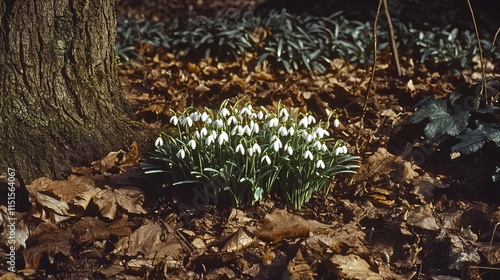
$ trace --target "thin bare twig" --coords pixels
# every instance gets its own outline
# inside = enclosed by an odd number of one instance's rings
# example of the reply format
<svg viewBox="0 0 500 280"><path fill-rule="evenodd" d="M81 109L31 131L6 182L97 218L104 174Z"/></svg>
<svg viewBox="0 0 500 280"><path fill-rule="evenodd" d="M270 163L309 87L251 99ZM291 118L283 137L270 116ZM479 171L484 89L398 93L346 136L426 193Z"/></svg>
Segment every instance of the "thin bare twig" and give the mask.
<svg viewBox="0 0 500 280"><path fill-rule="evenodd" d="M492 44L492 48L495 46L497 38L500 32L500 28L498 28L496 33L495 34Z"/></svg>
<svg viewBox="0 0 500 280"><path fill-rule="evenodd" d="M481 66L482 84L481 95L483 94L487 94L486 91L486 83L485 68L486 66L484 62L483 53L478 29L473 9L471 5L470 0L467 0L468 5L471 13L473 23L478 43L480 59ZM488 96L486 96L486 101L488 104L492 100L488 100Z"/></svg>
<svg viewBox="0 0 500 280"><path fill-rule="evenodd" d="M373 49L374 51L373 56L374 56L370 79L367 85L367 88L365 100L362 110L362 113L360 121L360 125L356 141L356 151L359 152L359 141L361 134L361 132L364 128L364 119L372 87L375 74L376 67L377 61L377 29L378 19L380 15L380 12L383 0L379 0L377 11L374 22L373 31Z"/></svg>
<svg viewBox="0 0 500 280"><path fill-rule="evenodd" d="M394 31L390 14L387 2L387 0L383 0L384 8L388 24L389 32L391 44L391 50L392 48L394 62L397 70L398 76L402 76L402 73L399 61L398 52L395 40Z"/></svg>

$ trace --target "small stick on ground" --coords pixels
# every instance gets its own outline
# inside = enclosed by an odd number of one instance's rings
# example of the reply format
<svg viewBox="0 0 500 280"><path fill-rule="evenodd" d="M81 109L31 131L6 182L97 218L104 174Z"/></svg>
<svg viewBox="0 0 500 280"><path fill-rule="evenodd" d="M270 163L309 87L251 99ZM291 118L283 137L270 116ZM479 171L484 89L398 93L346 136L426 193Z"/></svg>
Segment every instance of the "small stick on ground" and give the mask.
<svg viewBox="0 0 500 280"><path fill-rule="evenodd" d="M395 40L394 31L390 14L387 2L387 0L383 0L384 8L388 24L391 46L394 61L397 71L399 78L402 74L401 68L400 66L397 48Z"/></svg>
<svg viewBox="0 0 500 280"><path fill-rule="evenodd" d="M477 38L479 51L481 67L482 82L482 86L481 95L483 94L487 94L486 89L486 81L485 70L486 66L484 62L482 47L482 45L480 39L479 33L473 9L471 5L470 0L467 0L468 5L471 13L473 24L475 29L475 33ZM491 97L485 96L487 104L491 104Z"/></svg>
<svg viewBox="0 0 500 280"><path fill-rule="evenodd" d="M377 61L377 26L381 8L383 0L379 0L377 11L374 22L373 31L373 39L374 58L369 81L367 85L366 98L362 109L362 113L360 121L360 125L356 141L356 150L359 154L359 143L361 132L364 128L364 119L369 99L373 83L373 79L374 79Z"/></svg>

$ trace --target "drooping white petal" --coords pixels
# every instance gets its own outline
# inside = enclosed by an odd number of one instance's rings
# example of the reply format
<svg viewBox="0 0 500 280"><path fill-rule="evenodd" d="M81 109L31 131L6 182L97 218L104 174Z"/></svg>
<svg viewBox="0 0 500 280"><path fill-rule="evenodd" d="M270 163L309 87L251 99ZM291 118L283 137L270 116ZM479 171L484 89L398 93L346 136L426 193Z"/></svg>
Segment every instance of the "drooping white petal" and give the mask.
<svg viewBox="0 0 500 280"><path fill-rule="evenodd" d="M334 128L335 127L338 127L340 125L340 121L337 119L335 119L333 123Z"/></svg>
<svg viewBox="0 0 500 280"><path fill-rule="evenodd" d="M222 131L220 135L218 137L218 141L219 145L222 145L223 143L228 141L228 134L224 131Z"/></svg>
<svg viewBox="0 0 500 280"><path fill-rule="evenodd" d="M189 116L192 120L196 122L197 121L200 119L200 115L199 112L195 111L196 112L192 112Z"/></svg>
<svg viewBox="0 0 500 280"><path fill-rule="evenodd" d="M192 121L191 117L187 116L188 117L183 118L181 122L182 125L188 125L186 126L191 127L193 124L193 119Z"/></svg>
<svg viewBox="0 0 500 280"><path fill-rule="evenodd" d="M252 148L254 152L259 154L261 153L261 149L260 144L259 146L256 142L252 147Z"/></svg>
<svg viewBox="0 0 500 280"><path fill-rule="evenodd" d="M208 133L208 132L206 128L204 126L200 131L200 135L203 137L209 134Z"/></svg>
<svg viewBox="0 0 500 280"><path fill-rule="evenodd" d="M277 118L273 118L268 122L267 126L270 128L278 126L279 120Z"/></svg>
<svg viewBox="0 0 500 280"><path fill-rule="evenodd" d="M164 142L163 144L163 139L160 137L158 137L155 142L155 146L158 147L163 146Z"/></svg>
<svg viewBox="0 0 500 280"><path fill-rule="evenodd" d="M215 140L215 139L211 133L206 139L205 142L207 146L210 146Z"/></svg>
<svg viewBox="0 0 500 280"><path fill-rule="evenodd" d="M193 151L196 147L196 141L193 139L192 139L187 143L188 147L189 145Z"/></svg>
<svg viewBox="0 0 500 280"><path fill-rule="evenodd" d="M343 154L347 154L348 150L346 146L342 146L342 152Z"/></svg>
<svg viewBox="0 0 500 280"><path fill-rule="evenodd" d="M288 134L288 129L287 131L286 127L283 126L279 127L278 132L278 134L280 134L282 136L287 136Z"/></svg>
<svg viewBox="0 0 500 280"><path fill-rule="evenodd" d="M311 115L310 115L306 118L308 118L308 124L316 123L316 119Z"/></svg>
<svg viewBox="0 0 500 280"><path fill-rule="evenodd" d="M300 127L301 126L305 128L307 128L309 123L307 117L303 117L305 118L302 118L299 122L298 126Z"/></svg>
<svg viewBox="0 0 500 280"><path fill-rule="evenodd" d="M308 150L306 150L303 155L305 159L306 159L310 158L308 159L313 160L313 154Z"/></svg>
<svg viewBox="0 0 500 280"><path fill-rule="evenodd" d="M261 111L260 110L257 114L257 118L260 120L262 120L264 116L264 113Z"/></svg>
<svg viewBox="0 0 500 280"><path fill-rule="evenodd" d="M185 151L182 149L181 149L177 152L176 156L177 154L177 158L178 157L182 159L185 158Z"/></svg>
<svg viewBox="0 0 500 280"><path fill-rule="evenodd" d="M318 168L324 169L325 168L325 164L321 159L317 161L316 166Z"/></svg>
<svg viewBox="0 0 500 280"><path fill-rule="evenodd" d="M230 116L227 121L227 125L230 126L232 125L230 124L238 124L238 122L235 116Z"/></svg>
<svg viewBox="0 0 500 280"><path fill-rule="evenodd" d="M221 113L219 113L221 117L226 117L230 115L230 113L228 109L227 108L223 108L220 112Z"/></svg>
<svg viewBox="0 0 500 280"><path fill-rule="evenodd" d="M174 125L178 125L178 118L176 116L172 116L170 119L170 123Z"/></svg>
<svg viewBox="0 0 500 280"><path fill-rule="evenodd" d="M205 112L202 113L200 118L202 122L205 122L208 118L208 114Z"/></svg>
<svg viewBox="0 0 500 280"><path fill-rule="evenodd" d="M282 108L279 113L279 115L282 119L282 121L287 121L289 116L289 114L287 110L285 109L287 108Z"/></svg>
<svg viewBox="0 0 500 280"><path fill-rule="evenodd" d="M245 153L245 149L241 143L237 145L236 150L237 154L239 151L243 156Z"/></svg>
<svg viewBox="0 0 500 280"><path fill-rule="evenodd" d="M271 160L268 155L264 155L266 156L262 157L261 162L266 161L266 162L269 166L271 164Z"/></svg>
<svg viewBox="0 0 500 280"><path fill-rule="evenodd" d="M219 129L223 127L224 125L223 121L220 119L216 119L214 123L216 125L217 129Z"/></svg>

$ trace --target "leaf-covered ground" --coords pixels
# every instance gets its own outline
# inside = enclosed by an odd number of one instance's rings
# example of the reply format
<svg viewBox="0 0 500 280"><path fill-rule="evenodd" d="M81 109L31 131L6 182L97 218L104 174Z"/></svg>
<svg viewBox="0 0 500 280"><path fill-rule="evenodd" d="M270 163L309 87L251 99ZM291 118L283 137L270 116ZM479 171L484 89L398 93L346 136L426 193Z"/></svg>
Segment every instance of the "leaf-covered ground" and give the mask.
<svg viewBox="0 0 500 280"><path fill-rule="evenodd" d="M372 94L367 97L372 65L350 63L335 58L325 72L295 71L289 73L267 61L257 66L258 57L252 53L245 54L240 60L218 61L211 59L180 59L160 48L137 44L135 49L142 57L120 65L119 72L124 92L133 109L133 117L153 129L168 130L171 110L178 111L190 106L201 108L217 108L224 99L250 101L256 105L272 108L279 102L303 111L311 111L319 118L326 118L326 110L337 110L341 124L340 129L332 132L332 136L346 141L351 145L350 152L362 156L362 167L355 177L338 178L329 197L315 197L299 211L291 212L279 201L268 200L258 206L237 208L211 206L195 188L170 186L160 177L147 177L138 167L138 162L149 152L138 147L153 147L153 139L133 144L127 149L113 152L88 166L74 168L73 173L64 180L37 179L18 191L18 206L15 243L22 248L16 256L17 274L7 273L7 262L2 262L0 279L418 279L498 279L500 265L500 215L498 186L484 180L484 168L494 168L491 163L468 157L451 160L448 154L414 141L423 134L423 127L407 125L415 104L429 96L445 97L456 87L480 77L478 58L474 58L470 68L454 69L432 63L420 63L407 52L400 55L403 76L398 76L388 52L379 53ZM264 1L152 1L138 5L135 1L117 1L118 15L122 17L147 17L155 20L172 21L199 15L214 15L221 9L236 11L253 9ZM3 200L0 209L3 248L8 252L8 209ZM491 60L487 68L489 75L498 77L498 61ZM0 184L7 185L7 179L1 179Z"/></svg>

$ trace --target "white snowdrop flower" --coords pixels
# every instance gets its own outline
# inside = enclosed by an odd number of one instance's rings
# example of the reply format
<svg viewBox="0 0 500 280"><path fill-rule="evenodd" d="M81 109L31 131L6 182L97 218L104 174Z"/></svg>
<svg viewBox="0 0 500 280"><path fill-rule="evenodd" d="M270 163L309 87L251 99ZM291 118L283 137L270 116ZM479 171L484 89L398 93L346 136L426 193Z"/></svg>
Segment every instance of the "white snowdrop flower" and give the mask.
<svg viewBox="0 0 500 280"><path fill-rule="evenodd" d="M337 156L342 153L342 147L338 147L336 148L335 148L334 152L336 156Z"/></svg>
<svg viewBox="0 0 500 280"><path fill-rule="evenodd" d="M326 144L323 143L321 146L321 151L325 152L328 150L328 146L327 148Z"/></svg>
<svg viewBox="0 0 500 280"><path fill-rule="evenodd" d="M253 107L251 105L250 103L249 106L248 104L246 108L250 111L254 110L253 109Z"/></svg>
<svg viewBox="0 0 500 280"><path fill-rule="evenodd" d="M194 137L197 139L201 138L200 137L200 133L197 129L194 133Z"/></svg>
<svg viewBox="0 0 500 280"><path fill-rule="evenodd" d="M205 124L209 125L214 121L209 117L208 117L205 122Z"/></svg>
<svg viewBox="0 0 500 280"><path fill-rule="evenodd" d="M250 157L253 156L254 151L253 151L252 147L251 147L247 149L248 154Z"/></svg>
<svg viewBox="0 0 500 280"><path fill-rule="evenodd" d="M245 114L248 116L251 116L252 114L251 107L250 105L250 110L248 107L244 107L240 112L239 115L242 116Z"/></svg>
<svg viewBox="0 0 500 280"><path fill-rule="evenodd" d="M321 159L319 160L318 160L316 164L316 168L320 168L323 169L325 168L325 164Z"/></svg>
<svg viewBox="0 0 500 280"><path fill-rule="evenodd" d="M218 129L222 128L224 125L223 121L220 119L216 119L214 122L214 123Z"/></svg>
<svg viewBox="0 0 500 280"><path fill-rule="evenodd" d="M313 145L315 149L320 150L322 146L320 142L319 141L315 141Z"/></svg>
<svg viewBox="0 0 500 280"><path fill-rule="evenodd" d="M290 155L294 154L293 153L293 148L287 144L285 144L284 150L286 150L286 152Z"/></svg>
<svg viewBox="0 0 500 280"><path fill-rule="evenodd" d="M206 112L203 112L200 117L201 121L204 122L208 119L209 116L208 115Z"/></svg>
<svg viewBox="0 0 500 280"><path fill-rule="evenodd" d="M245 132L244 127L243 127L240 125L238 125L237 130L237 135L240 136L244 135Z"/></svg>
<svg viewBox="0 0 500 280"><path fill-rule="evenodd" d="M207 131L206 127L203 127L200 132L200 134L203 138L204 137L207 135L208 135L208 131Z"/></svg>
<svg viewBox="0 0 500 280"><path fill-rule="evenodd" d="M246 124L243 128L244 132L245 133L249 136L251 135L252 131L252 129L247 125Z"/></svg>
<svg viewBox="0 0 500 280"><path fill-rule="evenodd" d="M277 135L272 135L270 139L270 142L274 142L275 140L279 138Z"/></svg>
<svg viewBox="0 0 500 280"><path fill-rule="evenodd" d="M309 143L314 139L313 135L309 134L306 134L304 137L307 143Z"/></svg>
<svg viewBox="0 0 500 280"><path fill-rule="evenodd" d="M206 139L206 141L205 142L207 146L210 146L213 142L214 144L215 139L211 133Z"/></svg>
<svg viewBox="0 0 500 280"><path fill-rule="evenodd" d="M214 130L212 130L211 133L212 136L215 140L218 136L218 135L216 131Z"/></svg>
<svg viewBox="0 0 500 280"><path fill-rule="evenodd" d="M252 119L253 119L257 118L257 114L255 113L251 113L253 114L249 117Z"/></svg>
<svg viewBox="0 0 500 280"><path fill-rule="evenodd" d="M235 135L237 133L239 125L236 125L236 127L235 125L231 131L231 135Z"/></svg>
<svg viewBox="0 0 500 280"><path fill-rule="evenodd" d="M262 157L261 162L267 161L265 162L269 165L271 164L271 160L268 155L266 155Z"/></svg>
<svg viewBox="0 0 500 280"><path fill-rule="evenodd" d="M227 108L223 108L220 112L221 113L219 113L221 117L226 117L230 115L230 113L228 109Z"/></svg>
<svg viewBox="0 0 500 280"><path fill-rule="evenodd" d="M264 116L264 113L261 111L260 110L257 114L257 118L260 120L262 120Z"/></svg>
<svg viewBox="0 0 500 280"><path fill-rule="evenodd" d="M227 142L229 138L228 134L224 131L222 131L220 135L218 137L218 144L221 145L225 142Z"/></svg>
<svg viewBox="0 0 500 280"><path fill-rule="evenodd" d="M155 146L158 147L163 146L164 142L163 144L163 139L160 137L158 137L155 142Z"/></svg>
<svg viewBox="0 0 500 280"><path fill-rule="evenodd" d="M315 123L316 123L316 119L311 115L309 115L308 118L308 124Z"/></svg>
<svg viewBox="0 0 500 280"><path fill-rule="evenodd" d="M278 152L281 147L282 149L282 142L278 139L277 138L275 142L273 142L272 147L275 152Z"/></svg>
<svg viewBox="0 0 500 280"><path fill-rule="evenodd" d="M313 154L308 150L306 150L303 155L305 159L308 159L309 158L312 162L313 158Z"/></svg>
<svg viewBox="0 0 500 280"><path fill-rule="evenodd" d="M193 139L192 139L187 143L188 147L189 145L193 151L196 147L196 141Z"/></svg>
<svg viewBox="0 0 500 280"><path fill-rule="evenodd" d="M177 155L176 153L177 157L182 159L185 158L185 153L184 149L180 149L177 153Z"/></svg>
<svg viewBox="0 0 500 280"><path fill-rule="evenodd" d="M329 132L326 130L320 127L318 127L315 132L320 139L324 137L325 136L329 136Z"/></svg>
<svg viewBox="0 0 500 280"><path fill-rule="evenodd" d="M178 118L176 116L172 116L170 119L170 123L174 125L178 125Z"/></svg>
<svg viewBox="0 0 500 280"><path fill-rule="evenodd" d="M291 136L293 136L295 132L295 129L292 127L291 126L288 130L288 134Z"/></svg>
<svg viewBox="0 0 500 280"><path fill-rule="evenodd" d="M189 116L192 120L196 122L197 121L200 119L200 115L199 112L195 111L196 112L192 112Z"/></svg>
<svg viewBox="0 0 500 280"><path fill-rule="evenodd" d="M287 131L286 127L282 126L278 129L278 134L282 136L286 136L288 135L288 131Z"/></svg>
<svg viewBox="0 0 500 280"><path fill-rule="evenodd" d="M257 135L259 132L260 128L258 123L254 123L256 124L253 126L253 130Z"/></svg>
<svg viewBox="0 0 500 280"><path fill-rule="evenodd" d="M261 149L260 144L259 146L256 142L252 147L252 149L255 153L259 154L261 153Z"/></svg>
<svg viewBox="0 0 500 280"><path fill-rule="evenodd" d="M269 124L267 124L269 128L275 127L278 126L279 120L277 118L273 118L267 123Z"/></svg>
<svg viewBox="0 0 500 280"><path fill-rule="evenodd" d="M192 121L191 117L187 116L188 117L183 118L181 122L182 125L188 125L186 126L191 127L193 124L193 119Z"/></svg>
<svg viewBox="0 0 500 280"><path fill-rule="evenodd" d="M340 124L340 121L337 119L335 119L333 123L333 126L337 128Z"/></svg>
<svg viewBox="0 0 500 280"><path fill-rule="evenodd" d="M237 145L236 148L236 153L240 152L243 156L245 153L245 149L241 143Z"/></svg>
<svg viewBox="0 0 500 280"><path fill-rule="evenodd" d="M348 150L346 146L342 146L342 152L343 154L347 154Z"/></svg>
<svg viewBox="0 0 500 280"><path fill-rule="evenodd" d="M287 121L289 116L289 114L287 110L285 109L287 108L282 108L279 113L279 115L282 119L282 121Z"/></svg>
<svg viewBox="0 0 500 280"><path fill-rule="evenodd" d="M305 117L300 120L298 125L299 127L302 126L305 128L307 128L309 123L307 117Z"/></svg>
<svg viewBox="0 0 500 280"><path fill-rule="evenodd" d="M234 125L238 124L238 122L235 116L230 116L227 121L227 125L230 126L232 125L230 124L236 124Z"/></svg>

